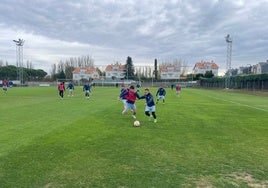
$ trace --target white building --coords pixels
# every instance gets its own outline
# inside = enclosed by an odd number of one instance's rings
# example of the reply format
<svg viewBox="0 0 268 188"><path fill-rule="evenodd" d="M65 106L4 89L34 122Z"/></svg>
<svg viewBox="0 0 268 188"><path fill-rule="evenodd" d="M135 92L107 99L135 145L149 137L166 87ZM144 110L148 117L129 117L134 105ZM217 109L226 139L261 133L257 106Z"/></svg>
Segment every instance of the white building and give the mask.
<svg viewBox="0 0 268 188"><path fill-rule="evenodd" d="M121 79L125 77L125 72L126 70L125 65L121 65L117 63L109 65L108 65L105 70L106 76L106 78L112 78Z"/></svg>
<svg viewBox="0 0 268 188"><path fill-rule="evenodd" d="M160 71L160 78L166 80L176 80L180 79L181 71L181 66L178 64L162 64L159 69Z"/></svg>
<svg viewBox="0 0 268 188"><path fill-rule="evenodd" d="M96 68L92 67L90 68L75 68L73 72L73 79L74 81L78 81L82 79L90 80L91 79L99 79L99 77L100 77L98 72Z"/></svg>
<svg viewBox="0 0 268 188"><path fill-rule="evenodd" d="M211 72L215 75L213 76L218 76L218 70L219 68L217 64L212 61L213 62L197 62L194 67L193 72L195 74L204 74L209 71L213 71Z"/></svg>
<svg viewBox="0 0 268 188"><path fill-rule="evenodd" d="M259 74L268 73L268 60L265 62L261 62L256 65L256 74Z"/></svg>

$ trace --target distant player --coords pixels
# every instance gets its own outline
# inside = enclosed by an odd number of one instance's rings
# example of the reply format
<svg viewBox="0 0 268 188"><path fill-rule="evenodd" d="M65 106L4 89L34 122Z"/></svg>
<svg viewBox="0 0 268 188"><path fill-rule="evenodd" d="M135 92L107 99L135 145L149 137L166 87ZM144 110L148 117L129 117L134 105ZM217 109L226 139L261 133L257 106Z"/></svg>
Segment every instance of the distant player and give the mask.
<svg viewBox="0 0 268 188"><path fill-rule="evenodd" d="M135 120L136 118L136 109L135 102L138 97L139 99L139 96L137 92L135 91L135 87L131 85L129 88L130 89L123 94L122 93L122 97L125 97L127 99L126 104L126 106L122 113L123 114L125 114L129 111L127 110L132 110L132 116Z"/></svg>
<svg viewBox="0 0 268 188"><path fill-rule="evenodd" d="M156 109L154 101L153 96L150 92L148 88L145 89L145 94L142 96L138 98L141 99L146 99L145 115L149 117L150 119L148 120L150 120L152 116L154 119L154 123L158 122L157 121L155 112L156 110ZM150 113L151 111L151 115Z"/></svg>
<svg viewBox="0 0 268 188"><path fill-rule="evenodd" d="M165 104L165 100L166 90L161 86L158 90L156 94L157 98L157 102L156 102L157 104L159 100L162 99L163 103L164 104Z"/></svg>
<svg viewBox="0 0 268 188"><path fill-rule="evenodd" d="M69 95L67 96L74 96L74 85L70 82L67 87L68 90L69 88Z"/></svg>
<svg viewBox="0 0 268 188"><path fill-rule="evenodd" d="M65 88L64 83L65 82L62 82L58 85L58 89L60 97L63 99L64 95Z"/></svg>
<svg viewBox="0 0 268 188"><path fill-rule="evenodd" d="M2 88L5 94L6 92L7 94L8 82L7 80L3 80L2 83Z"/></svg>
<svg viewBox="0 0 268 188"><path fill-rule="evenodd" d="M86 83L83 88L83 91L85 92L85 96L88 100L89 98L89 97L91 86L90 87L89 83Z"/></svg>
<svg viewBox="0 0 268 188"><path fill-rule="evenodd" d="M176 94L179 98L181 90L181 86L178 84L176 87Z"/></svg>

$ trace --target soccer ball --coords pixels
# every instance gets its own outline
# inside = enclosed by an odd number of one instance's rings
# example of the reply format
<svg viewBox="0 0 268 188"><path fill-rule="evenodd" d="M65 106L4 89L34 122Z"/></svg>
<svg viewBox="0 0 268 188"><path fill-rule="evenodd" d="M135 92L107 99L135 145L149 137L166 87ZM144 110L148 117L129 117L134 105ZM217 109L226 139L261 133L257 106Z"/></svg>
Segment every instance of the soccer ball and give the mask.
<svg viewBox="0 0 268 188"><path fill-rule="evenodd" d="M135 120L133 125L137 127L140 126L140 122L136 120L136 122Z"/></svg>

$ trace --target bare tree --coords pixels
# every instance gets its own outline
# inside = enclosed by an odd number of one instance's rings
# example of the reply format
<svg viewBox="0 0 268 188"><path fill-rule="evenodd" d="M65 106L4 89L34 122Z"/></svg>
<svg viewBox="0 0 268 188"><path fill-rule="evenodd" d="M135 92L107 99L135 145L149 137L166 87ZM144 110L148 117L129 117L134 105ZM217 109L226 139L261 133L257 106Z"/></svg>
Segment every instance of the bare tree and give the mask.
<svg viewBox="0 0 268 188"><path fill-rule="evenodd" d="M52 64L51 69L51 75L55 75L56 73L56 64Z"/></svg>

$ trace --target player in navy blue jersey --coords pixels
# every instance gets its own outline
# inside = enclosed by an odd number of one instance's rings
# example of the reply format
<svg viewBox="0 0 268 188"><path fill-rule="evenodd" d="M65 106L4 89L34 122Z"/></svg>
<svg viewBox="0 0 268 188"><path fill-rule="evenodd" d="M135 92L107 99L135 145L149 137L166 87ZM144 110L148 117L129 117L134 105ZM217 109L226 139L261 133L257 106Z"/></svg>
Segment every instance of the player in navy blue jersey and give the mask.
<svg viewBox="0 0 268 188"><path fill-rule="evenodd" d="M85 96L88 100L89 99L89 95L91 87L89 84L90 83L86 83L83 88L83 91L85 92Z"/></svg>
<svg viewBox="0 0 268 188"><path fill-rule="evenodd" d="M145 115L149 117L150 117L149 121L151 118L152 116L154 119L155 124L157 121L155 112L156 110L155 103L153 97L153 96L150 92L148 88L145 89L145 94L142 96L138 98L140 99L144 99L146 100ZM151 111L151 115L150 113Z"/></svg>
<svg viewBox="0 0 268 188"><path fill-rule="evenodd" d="M161 86L158 90L156 94L157 98L157 102L156 102L157 104L159 100L162 99L163 100L163 104L165 104L165 100L166 90Z"/></svg>
<svg viewBox="0 0 268 188"><path fill-rule="evenodd" d="M73 86L72 82L70 82L67 87L68 90L69 88L69 95L67 96L74 96L74 84Z"/></svg>

